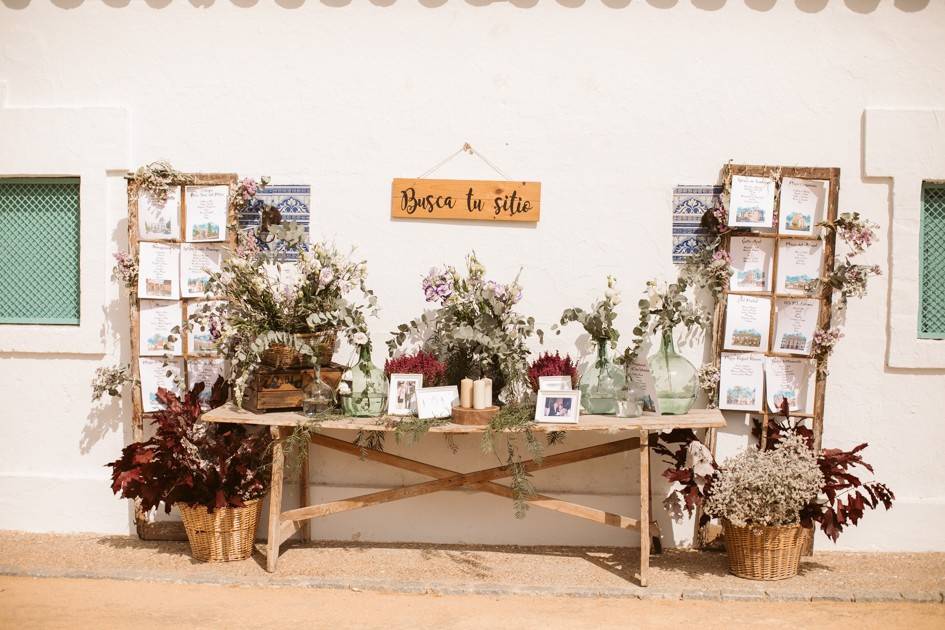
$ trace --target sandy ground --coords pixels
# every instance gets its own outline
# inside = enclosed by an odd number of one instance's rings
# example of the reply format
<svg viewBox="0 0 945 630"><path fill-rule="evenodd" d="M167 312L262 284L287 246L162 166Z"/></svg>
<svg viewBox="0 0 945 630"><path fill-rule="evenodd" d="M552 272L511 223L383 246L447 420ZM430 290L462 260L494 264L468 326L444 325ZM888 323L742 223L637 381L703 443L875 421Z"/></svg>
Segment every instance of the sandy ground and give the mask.
<svg viewBox="0 0 945 630"><path fill-rule="evenodd" d="M700 629L743 627L750 628L855 627L859 630L890 628L935 629L945 627L945 606L933 604L883 603L824 603L675 601L518 596L445 596L284 588L131 582L104 580L0 577L0 628L86 629L133 628L256 628L295 627L343 629L351 628L420 629L540 628L544 630L600 630L610 628L690 628L696 619Z"/></svg>
<svg viewBox="0 0 945 630"><path fill-rule="evenodd" d="M305 587L444 594L520 594L699 599L748 598L782 600L823 599L840 601L919 600L941 602L945 584L945 554L852 553L818 552L802 561L800 576L779 582L755 582L728 575L725 553L672 551L652 557L651 586L642 590L634 580L639 558L637 549L604 549L448 546L444 545L373 545L350 543L328 543L304 547L285 545L276 574L266 573L264 552L259 551L248 561L220 564L199 563L190 557L187 542L145 542L132 537L89 535L60 535L0 532L0 574L19 576L71 577L262 586Z"/></svg>

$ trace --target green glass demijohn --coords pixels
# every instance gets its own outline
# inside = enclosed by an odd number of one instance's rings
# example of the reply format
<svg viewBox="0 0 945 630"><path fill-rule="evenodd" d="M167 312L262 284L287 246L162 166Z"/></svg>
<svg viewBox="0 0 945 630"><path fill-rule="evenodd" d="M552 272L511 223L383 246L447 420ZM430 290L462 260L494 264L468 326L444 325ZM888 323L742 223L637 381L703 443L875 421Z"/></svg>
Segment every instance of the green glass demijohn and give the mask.
<svg viewBox="0 0 945 630"><path fill-rule="evenodd" d="M626 381L624 370L616 366L609 357L607 340L601 340L597 345L598 353L597 360L586 367L581 376L579 387L581 394L581 406L587 414L614 415L617 411L617 400Z"/></svg>
<svg viewBox="0 0 945 630"><path fill-rule="evenodd" d="M350 369L351 378L349 395L342 396L342 408L347 415L359 417L372 417L381 415L387 407L388 381L381 369L374 365L371 359L370 350L366 347L361 347L358 364Z"/></svg>
<svg viewBox="0 0 945 630"><path fill-rule="evenodd" d="M698 389L697 371L694 365L676 351L671 331L663 331L661 345L657 352L648 358L648 364L653 377L661 414L670 415L679 415L687 413L694 403Z"/></svg>

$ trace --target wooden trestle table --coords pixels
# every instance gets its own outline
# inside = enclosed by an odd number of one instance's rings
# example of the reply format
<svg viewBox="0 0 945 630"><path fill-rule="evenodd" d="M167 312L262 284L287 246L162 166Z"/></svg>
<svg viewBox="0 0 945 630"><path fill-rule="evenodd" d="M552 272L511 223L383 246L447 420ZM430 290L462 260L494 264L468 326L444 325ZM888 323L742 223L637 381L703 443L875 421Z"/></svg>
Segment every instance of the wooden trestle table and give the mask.
<svg viewBox="0 0 945 630"><path fill-rule="evenodd" d="M227 404L202 415L204 421L268 426L274 439L267 546L267 571L275 572L281 543L301 529L306 537L307 520L351 510L463 487L512 499L511 489L494 481L511 476L508 467L501 466L463 473L362 446L325 435L320 431L393 431L397 418L359 418L336 416L318 422L319 432L310 435L313 444L431 477L428 481L315 505L308 505L308 483L302 483L299 508L283 511L282 500L285 457L283 442L294 428L309 421L298 412L275 412L256 414ZM650 471L650 435L675 428L702 429L725 427L725 421L720 411L699 409L677 416L646 416L632 419L610 416L582 415L578 424L535 424L532 431L598 432L616 438L603 444L546 455L540 461L530 460L523 462L525 470L531 472L637 449L640 456L640 519L537 494L528 499L530 505L611 526L640 531L641 547L639 581L642 586L647 586L651 536L659 536L658 526L651 516ZM448 423L431 427L430 433L459 434L481 434L486 427Z"/></svg>

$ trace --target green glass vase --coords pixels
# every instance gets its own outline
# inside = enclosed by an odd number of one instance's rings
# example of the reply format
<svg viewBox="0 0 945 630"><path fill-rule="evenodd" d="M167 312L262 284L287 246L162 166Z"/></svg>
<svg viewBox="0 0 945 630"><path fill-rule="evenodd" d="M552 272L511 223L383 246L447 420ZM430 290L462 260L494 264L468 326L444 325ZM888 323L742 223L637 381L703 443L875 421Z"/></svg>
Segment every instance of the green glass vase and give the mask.
<svg viewBox="0 0 945 630"><path fill-rule="evenodd" d="M660 349L647 360L653 377L661 414L670 415L679 415L687 413L694 403L698 388L697 371L694 365L683 356L677 353L671 331L663 331Z"/></svg>
<svg viewBox="0 0 945 630"><path fill-rule="evenodd" d="M351 368L350 394L342 397L342 409L347 415L359 417L373 417L381 415L386 409L387 404L388 382L382 370L373 364L371 360L370 351L362 346L360 353L358 364Z"/></svg>
<svg viewBox="0 0 945 630"><path fill-rule="evenodd" d="M586 367L580 379L579 386L581 393L581 405L586 413L601 415L613 415L617 413L617 404L620 393L626 382L624 370L616 366L609 357L607 340L603 340L597 344L598 354L596 361Z"/></svg>

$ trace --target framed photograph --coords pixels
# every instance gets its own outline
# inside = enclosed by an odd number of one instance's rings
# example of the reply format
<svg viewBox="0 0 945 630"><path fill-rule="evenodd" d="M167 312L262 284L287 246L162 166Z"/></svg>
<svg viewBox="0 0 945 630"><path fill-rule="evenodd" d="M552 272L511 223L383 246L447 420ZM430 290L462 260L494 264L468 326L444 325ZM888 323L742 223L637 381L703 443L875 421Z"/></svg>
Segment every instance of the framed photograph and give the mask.
<svg viewBox="0 0 945 630"><path fill-rule="evenodd" d="M561 376L543 376L539 377L539 390L544 391L560 391L565 390L569 391L573 389L572 381L570 375L563 375Z"/></svg>
<svg viewBox="0 0 945 630"><path fill-rule="evenodd" d="M580 390L544 391L540 390L537 395L535 418L536 422L551 423L562 423L574 424L578 423L580 408Z"/></svg>
<svg viewBox="0 0 945 630"><path fill-rule="evenodd" d="M417 414L420 419L451 418L453 406L459 404L459 396L458 387L454 385L428 388L421 388L416 392Z"/></svg>
<svg viewBox="0 0 945 630"><path fill-rule="evenodd" d="M417 402L417 393L422 387L422 374L391 374L388 395L388 414L393 415L414 415L418 413Z"/></svg>

